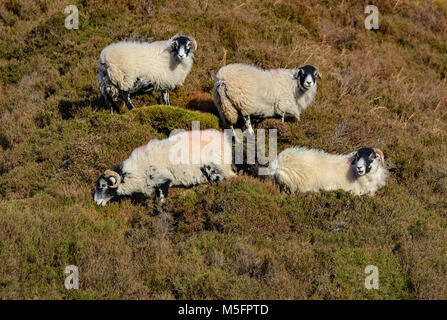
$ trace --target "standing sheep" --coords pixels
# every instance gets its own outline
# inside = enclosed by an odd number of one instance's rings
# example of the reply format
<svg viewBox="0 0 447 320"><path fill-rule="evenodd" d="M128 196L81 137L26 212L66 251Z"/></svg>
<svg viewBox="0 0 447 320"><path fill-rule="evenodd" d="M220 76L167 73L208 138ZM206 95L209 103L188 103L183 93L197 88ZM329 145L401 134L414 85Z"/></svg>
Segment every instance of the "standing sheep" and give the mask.
<svg viewBox="0 0 447 320"><path fill-rule="evenodd" d="M128 159L119 164L112 170L106 170L99 178L93 200L99 205L105 206L108 201L115 197L140 193L147 197L155 191L162 201L166 197L170 186L189 186L222 180L236 175L232 169L231 161L232 157L230 140L228 136L216 130L183 131L163 140L153 139L147 144L134 150Z"/></svg>
<svg viewBox="0 0 447 320"><path fill-rule="evenodd" d="M271 164L271 171L277 183L284 189L292 193L301 192L317 192L321 190L331 191L340 189L351 192L356 195L370 194L372 197L377 190L385 185L388 174L388 170L385 168L383 152L378 149L366 148L362 148L348 155L339 155L329 154L320 150L294 147L286 149L279 154L277 159Z"/></svg>
<svg viewBox="0 0 447 320"><path fill-rule="evenodd" d="M191 50L197 48L196 41L189 37L176 35L168 40L149 43L129 42L120 42L111 44L102 50L99 58L97 78L100 90L104 98L106 105L113 112L113 103L120 103L124 102L130 110L135 108L130 99L130 94L153 90L162 93L164 104L170 105L168 90L173 89L177 86L182 85L193 66L194 55Z"/></svg>
<svg viewBox="0 0 447 320"><path fill-rule="evenodd" d="M217 74L214 89L214 103L219 112L221 119L225 124L229 123L232 130L239 117L239 113L243 116L247 129L253 134L250 118L251 115L266 117L271 117L275 115L280 115L283 121L286 114L291 114L299 121L300 114L313 100L317 90L317 83L316 78L321 78L316 68L309 65L303 66L298 69L281 69L263 70L253 66L244 64L231 64L221 68Z"/></svg>

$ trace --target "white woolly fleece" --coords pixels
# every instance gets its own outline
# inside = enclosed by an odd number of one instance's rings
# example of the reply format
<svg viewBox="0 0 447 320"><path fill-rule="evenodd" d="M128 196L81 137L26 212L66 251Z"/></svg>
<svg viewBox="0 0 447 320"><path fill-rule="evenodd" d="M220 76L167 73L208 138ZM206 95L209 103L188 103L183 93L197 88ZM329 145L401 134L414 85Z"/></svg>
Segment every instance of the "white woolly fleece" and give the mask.
<svg viewBox="0 0 447 320"><path fill-rule="evenodd" d="M250 65L242 64L231 64L221 68L217 74L214 89L214 102L221 116L231 124L235 124L238 119L238 111L244 116L255 115L263 117L270 117L277 115L289 114L294 116L299 120L300 114L314 99L317 89L317 84L304 92L299 89L298 80L293 76L297 73L295 69L280 69L264 70Z"/></svg>
<svg viewBox="0 0 447 320"><path fill-rule="evenodd" d="M219 170L219 173L224 179L235 175L231 167L231 155L226 152L231 149L230 141L225 134L216 130L204 130L202 131L183 131L176 134L167 139L162 140L154 139L147 144L136 149L131 153L130 157L123 162L122 172L125 175L124 182L119 185L117 189L117 195L129 195L133 193L139 192L148 196L154 192L156 186L170 179L170 186L191 186L208 182L208 178L204 175L202 170L204 166L210 166ZM175 153L180 151L183 156L187 154L187 161L180 161L185 159L175 159ZM191 152L199 151L202 155L197 162L193 162L194 157Z"/></svg>
<svg viewBox="0 0 447 320"><path fill-rule="evenodd" d="M271 171L279 185L285 188L292 193L301 192L317 192L321 190L342 190L349 191L356 195L370 194L372 197L378 189L385 186L388 173L388 171L379 160L374 160L378 163L373 167L376 168L367 174L362 176L357 176L351 165L353 153L346 155L337 155L329 154L321 150L294 147L286 149L279 154L277 160L272 163Z"/></svg>
<svg viewBox="0 0 447 320"><path fill-rule="evenodd" d="M98 64L99 70L105 69L105 73L108 77L111 83L116 86L121 90L131 92L137 80L145 84L150 84L154 85L155 90L174 89L177 85L182 85L185 79L191 70L193 65L193 53L179 63L171 54L172 39L163 41L157 41L152 43L126 42L120 42L111 44L102 50ZM100 87L107 85L107 79L101 79L98 74L98 79Z"/></svg>

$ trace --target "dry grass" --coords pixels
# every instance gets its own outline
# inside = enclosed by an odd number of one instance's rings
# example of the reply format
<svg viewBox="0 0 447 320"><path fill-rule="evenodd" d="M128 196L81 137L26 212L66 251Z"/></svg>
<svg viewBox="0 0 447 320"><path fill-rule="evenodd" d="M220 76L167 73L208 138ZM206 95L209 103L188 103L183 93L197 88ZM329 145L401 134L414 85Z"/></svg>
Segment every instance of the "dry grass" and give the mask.
<svg viewBox="0 0 447 320"><path fill-rule="evenodd" d="M380 31L365 31L363 10L368 1L249 1L172 1L168 0L74 1L80 11L80 30L65 30L64 1L7 0L0 3L0 266L0 298L108 299L113 298L207 298L332 299L339 298L372 299L410 298L415 299L447 298L447 163L447 8L442 1L375 0L380 12ZM387 186L373 198L352 196L343 192L286 196L270 181L244 175L217 185L204 185L189 189L177 189L163 206L150 200L123 199L100 209L91 201L95 181L99 173L126 158L132 149L155 137L164 137L174 128L190 128L192 120L201 120L202 128L219 127L211 96L214 76L222 64L242 61L268 68L314 64L324 74L315 103L302 116L302 121L283 124L271 119L256 124L260 128L277 128L280 133L280 149L296 144L342 153L367 145L382 148L395 170ZM111 115L105 110L96 85L96 63L100 50L110 42L125 39L165 39L176 33L192 34L198 41L197 61L184 86L172 93L171 103L181 108L154 107L156 99L146 95L134 99L137 111ZM371 263L380 267L380 290L365 290L363 268ZM76 264L80 270L80 289L69 291L63 287L65 265Z"/></svg>

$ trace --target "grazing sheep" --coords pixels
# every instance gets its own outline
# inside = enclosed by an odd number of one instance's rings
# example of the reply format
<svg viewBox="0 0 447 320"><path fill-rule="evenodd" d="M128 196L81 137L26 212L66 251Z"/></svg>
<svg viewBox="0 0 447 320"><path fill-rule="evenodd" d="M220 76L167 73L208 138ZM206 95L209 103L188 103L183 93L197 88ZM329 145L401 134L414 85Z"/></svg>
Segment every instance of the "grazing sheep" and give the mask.
<svg viewBox="0 0 447 320"><path fill-rule="evenodd" d="M111 44L102 50L99 58L97 78L100 90L104 98L106 105L113 112L113 103L119 103L124 102L130 110L135 108L130 99L130 94L154 90L162 93L164 104L170 105L168 91L182 84L192 68L194 56L191 50L198 48L195 40L185 36L177 35L168 40L149 43L129 42L120 42Z"/></svg>
<svg viewBox="0 0 447 320"><path fill-rule="evenodd" d="M299 121L301 112L313 101L317 88L316 78L321 78L316 68L309 65L303 66L298 69L281 69L263 70L253 66L244 64L231 64L221 68L217 74L214 89L214 102L222 120L225 124L229 123L231 128L238 121L239 113L244 117L245 125L251 134L253 131L249 116L271 117L275 115L280 115L283 121L286 114L291 114Z"/></svg>
<svg viewBox="0 0 447 320"><path fill-rule="evenodd" d="M339 155L329 154L320 150L294 147L286 149L279 154L277 159L271 164L271 171L275 179L280 186L291 193L312 191L317 192L321 190L335 190L340 189L351 192L356 195L361 195L369 193L372 197L378 189L385 186L388 173L384 163L384 156L381 150L369 148L362 148L348 155Z"/></svg>
<svg viewBox="0 0 447 320"><path fill-rule="evenodd" d="M119 164L112 170L107 170L98 178L94 199L97 204L103 206L114 197L139 193L149 197L154 191L163 200L168 194L169 186L191 186L208 182L219 181L235 175L232 169L231 160L231 146L229 137L223 133L216 130L195 131L183 131L163 140L153 139L149 143L134 150L128 159Z"/></svg>

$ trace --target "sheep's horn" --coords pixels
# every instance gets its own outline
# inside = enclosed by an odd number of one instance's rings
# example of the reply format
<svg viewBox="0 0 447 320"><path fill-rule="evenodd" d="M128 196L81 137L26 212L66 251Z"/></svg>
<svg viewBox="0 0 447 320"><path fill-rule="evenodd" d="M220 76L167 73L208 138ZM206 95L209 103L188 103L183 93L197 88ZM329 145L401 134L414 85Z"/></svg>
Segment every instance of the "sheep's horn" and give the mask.
<svg viewBox="0 0 447 320"><path fill-rule="evenodd" d="M175 40L179 37L180 37L180 34L176 34L173 36L168 40L167 40L169 44L169 48L172 48Z"/></svg>
<svg viewBox="0 0 447 320"><path fill-rule="evenodd" d="M373 151L378 154L380 155L380 160L382 163L383 165L384 163L384 153L382 152L383 151L377 148L374 148Z"/></svg>
<svg viewBox="0 0 447 320"><path fill-rule="evenodd" d="M188 38L192 41L193 45L193 49L196 50L197 50L197 42L194 38L189 36Z"/></svg>
<svg viewBox="0 0 447 320"><path fill-rule="evenodd" d="M105 178L107 178L114 177L116 180L115 184L114 184L108 187L110 188L117 188L119 184L120 186L121 181L121 177L117 172L110 170L106 170L104 174Z"/></svg>

